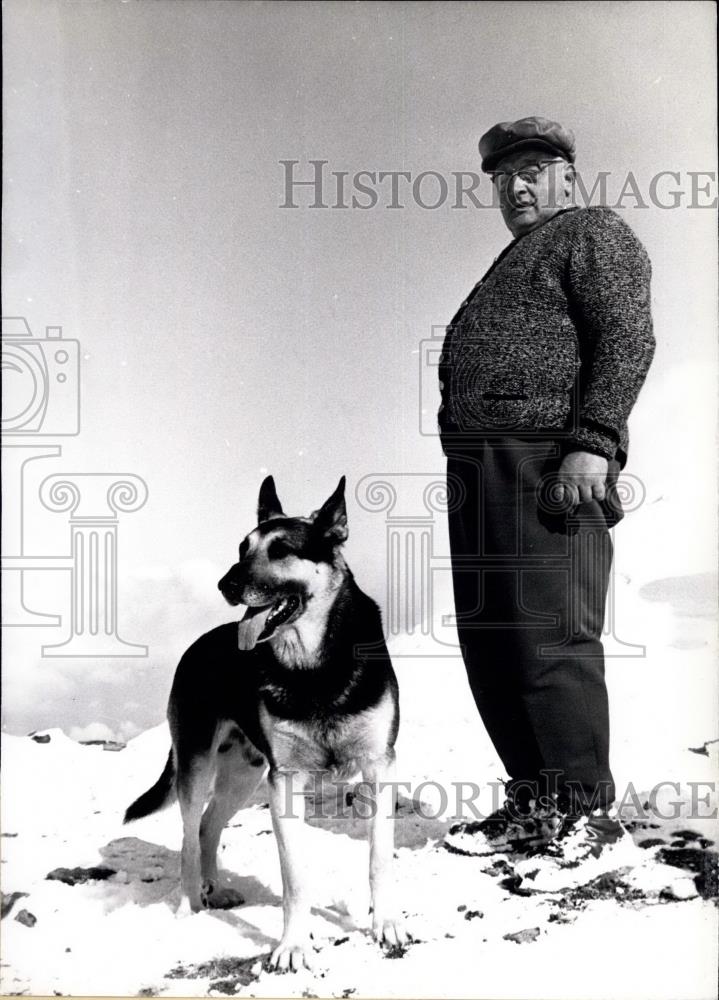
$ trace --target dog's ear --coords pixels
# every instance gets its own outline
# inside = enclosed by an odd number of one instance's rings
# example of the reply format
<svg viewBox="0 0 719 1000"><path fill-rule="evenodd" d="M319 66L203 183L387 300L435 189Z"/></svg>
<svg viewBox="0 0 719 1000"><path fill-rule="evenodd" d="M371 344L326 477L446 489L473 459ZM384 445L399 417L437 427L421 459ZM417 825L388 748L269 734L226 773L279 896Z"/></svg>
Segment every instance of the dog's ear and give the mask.
<svg viewBox="0 0 719 1000"><path fill-rule="evenodd" d="M324 537L332 539L336 543L343 543L348 537L347 515L344 495L346 476L342 476L337 487L333 493L318 510L311 514L316 526L322 533Z"/></svg>
<svg viewBox="0 0 719 1000"><path fill-rule="evenodd" d="M276 492L274 480L272 476L267 476L260 486L257 514L258 518L258 523L277 517L282 516L284 513Z"/></svg>

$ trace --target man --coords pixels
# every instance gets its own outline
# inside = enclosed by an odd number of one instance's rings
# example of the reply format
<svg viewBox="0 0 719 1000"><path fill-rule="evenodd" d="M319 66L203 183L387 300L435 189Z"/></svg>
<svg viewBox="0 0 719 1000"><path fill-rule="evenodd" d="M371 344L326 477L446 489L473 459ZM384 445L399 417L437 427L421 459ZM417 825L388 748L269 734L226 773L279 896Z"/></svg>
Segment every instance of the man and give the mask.
<svg viewBox="0 0 719 1000"><path fill-rule="evenodd" d="M612 552L609 530L623 515L614 482L628 455L627 421L655 352L649 301L650 264L645 250L630 228L610 209L572 206L575 148L573 132L548 119L533 117L497 124L479 140L483 171L492 177L504 221L514 237L466 299L448 327L440 364L440 435L447 459L450 494L458 500L448 511L458 632L471 688L482 719L509 776L506 805L480 823L459 824L449 832L448 845L468 853L555 848L558 869L566 858L595 857L630 840L611 808L616 793L609 765L609 722L601 637Z"/></svg>

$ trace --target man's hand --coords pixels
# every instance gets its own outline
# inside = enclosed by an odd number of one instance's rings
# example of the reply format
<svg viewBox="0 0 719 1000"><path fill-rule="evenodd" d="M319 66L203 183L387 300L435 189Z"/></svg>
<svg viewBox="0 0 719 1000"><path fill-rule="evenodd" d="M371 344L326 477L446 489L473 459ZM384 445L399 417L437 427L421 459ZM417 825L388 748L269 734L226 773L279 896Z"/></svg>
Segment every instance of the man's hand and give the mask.
<svg viewBox="0 0 719 1000"><path fill-rule="evenodd" d="M607 458L592 453L581 451L574 451L566 455L560 466L558 476L559 483L557 500L565 502L572 507L593 499L604 500L606 492L606 476L608 468Z"/></svg>

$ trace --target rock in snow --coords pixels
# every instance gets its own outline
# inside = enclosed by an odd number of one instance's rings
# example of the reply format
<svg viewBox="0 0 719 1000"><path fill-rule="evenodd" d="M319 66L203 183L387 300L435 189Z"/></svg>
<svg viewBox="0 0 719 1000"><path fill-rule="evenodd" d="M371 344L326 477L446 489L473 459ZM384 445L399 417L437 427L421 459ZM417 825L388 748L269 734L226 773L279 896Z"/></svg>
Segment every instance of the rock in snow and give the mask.
<svg viewBox="0 0 719 1000"><path fill-rule="evenodd" d="M57 868L47 874L45 879L59 881L69 885L81 884L90 881L104 881L116 874L116 870L106 866L93 866L95 867L83 868L78 867L72 868Z"/></svg>
<svg viewBox="0 0 719 1000"><path fill-rule="evenodd" d="M531 943L537 940L541 933L541 929L538 927L532 927L515 932L506 934L503 936L504 940L512 941L519 944L526 943Z"/></svg>
<svg viewBox="0 0 719 1000"><path fill-rule="evenodd" d="M699 894L694 879L686 877L677 879L670 884L667 891L671 898L678 900L686 900L695 898Z"/></svg>
<svg viewBox="0 0 719 1000"><path fill-rule="evenodd" d="M4 893L0 894L1 901L0 910L0 919L9 915L16 901L21 898L27 897L28 893L17 891L6 894Z"/></svg>

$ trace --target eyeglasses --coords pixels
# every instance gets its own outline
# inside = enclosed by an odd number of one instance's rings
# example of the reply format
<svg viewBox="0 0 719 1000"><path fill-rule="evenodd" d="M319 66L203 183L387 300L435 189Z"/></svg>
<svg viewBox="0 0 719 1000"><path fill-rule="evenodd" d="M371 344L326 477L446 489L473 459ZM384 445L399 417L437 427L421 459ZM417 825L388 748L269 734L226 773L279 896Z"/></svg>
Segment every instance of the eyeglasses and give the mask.
<svg viewBox="0 0 719 1000"><path fill-rule="evenodd" d="M553 163L562 162L561 158L555 158L533 165L526 166L511 172L504 172L500 171L490 172L489 176L499 190L505 190L517 177L524 183L529 186L535 186L546 167Z"/></svg>

